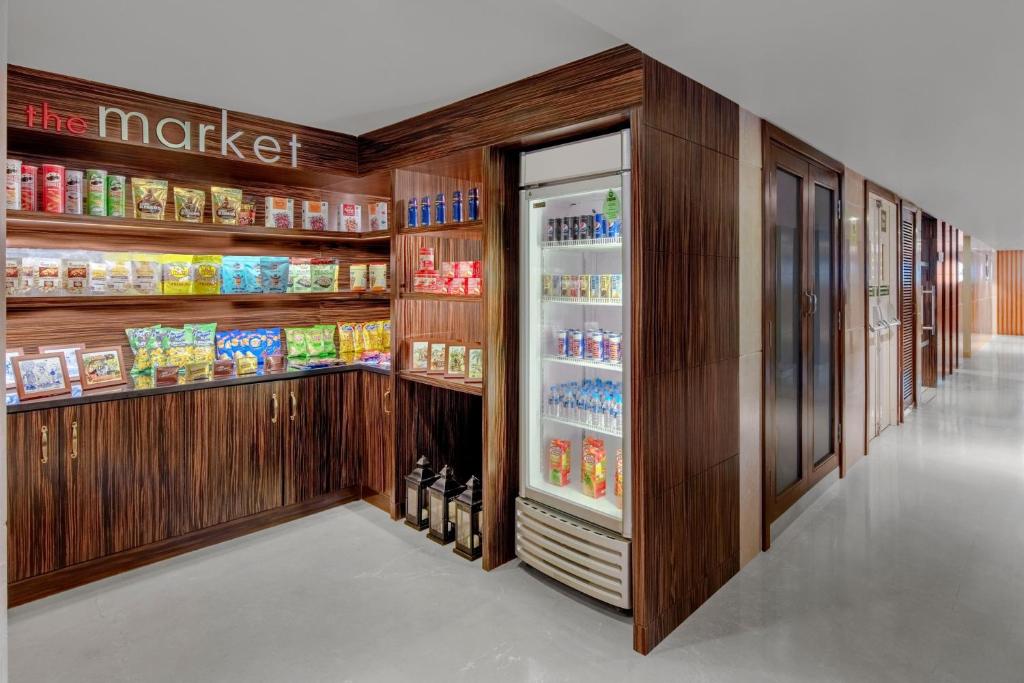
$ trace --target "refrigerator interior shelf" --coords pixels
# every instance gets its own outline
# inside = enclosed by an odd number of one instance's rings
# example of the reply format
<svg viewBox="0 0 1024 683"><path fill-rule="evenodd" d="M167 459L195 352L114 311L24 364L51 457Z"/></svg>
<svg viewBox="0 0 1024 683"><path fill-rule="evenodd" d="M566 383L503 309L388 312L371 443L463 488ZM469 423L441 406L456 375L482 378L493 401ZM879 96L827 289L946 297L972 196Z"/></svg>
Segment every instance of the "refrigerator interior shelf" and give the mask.
<svg viewBox="0 0 1024 683"><path fill-rule="evenodd" d="M570 419L549 415L542 415L542 418L547 421L554 422L582 429L588 431L607 435L621 438L622 434L621 430L596 426Z"/></svg>
<svg viewBox="0 0 1024 683"><path fill-rule="evenodd" d="M564 242L541 242L541 248L547 250L563 250L567 251L572 250L608 250L622 247L622 237L613 237L611 238L600 238L586 239Z"/></svg>
<svg viewBox="0 0 1024 683"><path fill-rule="evenodd" d="M617 372L622 372L622 367L621 363L612 363L582 359L564 356L552 355L544 355L544 360L554 362Z"/></svg>
<svg viewBox="0 0 1024 683"><path fill-rule="evenodd" d="M581 305L608 306L613 306L622 307L622 299L596 298L566 297L559 296L543 296L542 301L546 303L563 303Z"/></svg>

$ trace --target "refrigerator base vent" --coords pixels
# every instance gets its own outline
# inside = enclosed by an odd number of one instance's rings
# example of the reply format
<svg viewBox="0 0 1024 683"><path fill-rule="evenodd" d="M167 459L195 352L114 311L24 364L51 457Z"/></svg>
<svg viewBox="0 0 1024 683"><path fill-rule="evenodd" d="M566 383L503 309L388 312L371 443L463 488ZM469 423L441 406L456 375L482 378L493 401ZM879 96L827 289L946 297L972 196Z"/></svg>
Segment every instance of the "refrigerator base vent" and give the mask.
<svg viewBox="0 0 1024 683"><path fill-rule="evenodd" d="M625 609L631 608L631 582L630 541L599 528L562 514L555 510L521 498L516 499L516 553L521 560L550 577L583 593L614 606Z"/></svg>

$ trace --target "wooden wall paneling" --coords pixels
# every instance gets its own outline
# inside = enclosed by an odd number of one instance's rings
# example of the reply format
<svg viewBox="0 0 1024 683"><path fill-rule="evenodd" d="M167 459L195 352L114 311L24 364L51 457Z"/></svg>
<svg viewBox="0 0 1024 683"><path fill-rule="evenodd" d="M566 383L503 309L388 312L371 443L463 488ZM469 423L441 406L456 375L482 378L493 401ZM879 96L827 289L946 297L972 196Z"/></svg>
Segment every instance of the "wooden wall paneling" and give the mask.
<svg viewBox="0 0 1024 683"><path fill-rule="evenodd" d="M487 183L483 199L486 243L484 270L488 276L484 291L483 320L486 350L483 407L484 422L483 499L483 566L486 571L495 568L515 557L515 499L519 491L519 295L519 174L520 157L518 151L490 148L484 151Z"/></svg>
<svg viewBox="0 0 1024 683"><path fill-rule="evenodd" d="M470 150L472 155L461 155L466 159L453 166L447 158L419 166L425 170L416 171L405 169L395 170L394 192L395 222L399 232L409 229L408 220L408 205L411 198L417 199L417 227L425 227L420 222L420 209L419 202L425 197L429 197L431 202L431 227L439 227L434 223L435 213L434 203L438 194L444 192L446 201L446 216L448 223L452 222L452 204L455 190L461 192L463 203L463 221L468 222L468 196L470 188L476 188L481 194L481 203L483 203L482 190L482 176L479 159L480 150ZM446 172L458 172L457 176L442 175ZM475 164L470 163L470 159L476 160Z"/></svg>
<svg viewBox="0 0 1024 683"><path fill-rule="evenodd" d="M283 425L283 505L303 502L356 485L359 480L358 464L362 457L363 444L358 437L361 415L358 410L359 376L352 374L334 374L291 380L281 383L279 397L281 414L278 424Z"/></svg>
<svg viewBox="0 0 1024 683"><path fill-rule="evenodd" d="M362 474L364 497L384 509L394 518L398 517L397 502L400 493L395 487L407 472L396 472L395 451L395 433L396 425L394 416L393 377L366 372L361 374L361 397L357 408L362 411L361 430L365 441Z"/></svg>
<svg viewBox="0 0 1024 683"><path fill-rule="evenodd" d="M997 333L1003 335L1024 335L1024 250L1001 250L996 253L996 262L995 271L997 299Z"/></svg>
<svg viewBox="0 0 1024 683"><path fill-rule="evenodd" d="M593 119L624 110L639 103L643 94L642 54L634 48L623 45L573 62L360 136L359 143L360 172L405 166L448 156L456 152L500 143L532 133Z"/></svg>

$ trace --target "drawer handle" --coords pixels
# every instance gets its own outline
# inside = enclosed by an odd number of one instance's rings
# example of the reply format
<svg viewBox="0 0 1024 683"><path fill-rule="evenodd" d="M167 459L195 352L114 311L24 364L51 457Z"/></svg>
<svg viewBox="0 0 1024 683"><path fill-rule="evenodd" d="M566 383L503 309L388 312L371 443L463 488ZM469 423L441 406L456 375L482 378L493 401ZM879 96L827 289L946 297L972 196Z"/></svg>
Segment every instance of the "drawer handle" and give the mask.
<svg viewBox="0 0 1024 683"><path fill-rule="evenodd" d="M73 460L78 457L79 445L79 435L78 424L77 420L72 422L72 448L70 456Z"/></svg>
<svg viewBox="0 0 1024 683"><path fill-rule="evenodd" d="M48 451L49 445L48 426L41 426L41 462L44 464L48 462Z"/></svg>
<svg viewBox="0 0 1024 683"><path fill-rule="evenodd" d="M279 407L277 394L276 392L272 394L272 423L277 423L278 419L278 407Z"/></svg>
<svg viewBox="0 0 1024 683"><path fill-rule="evenodd" d="M391 415L390 404L390 400L391 390L387 389L384 393L383 398L383 410L386 415Z"/></svg>
<svg viewBox="0 0 1024 683"><path fill-rule="evenodd" d="M289 396L290 406L290 415L289 417L290 421L294 421L296 419L297 411L297 400L294 392L290 392Z"/></svg>

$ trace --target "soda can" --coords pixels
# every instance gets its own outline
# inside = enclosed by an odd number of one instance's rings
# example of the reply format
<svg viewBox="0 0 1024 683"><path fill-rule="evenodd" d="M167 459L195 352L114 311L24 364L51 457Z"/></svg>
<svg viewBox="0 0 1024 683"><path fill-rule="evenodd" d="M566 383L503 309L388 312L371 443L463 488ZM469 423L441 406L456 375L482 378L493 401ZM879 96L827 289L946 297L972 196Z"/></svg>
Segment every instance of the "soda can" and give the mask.
<svg viewBox="0 0 1024 683"><path fill-rule="evenodd" d="M602 274L600 277L600 284L598 298L605 299L611 299L611 274Z"/></svg>
<svg viewBox="0 0 1024 683"><path fill-rule="evenodd" d="M580 239L580 216L574 216L571 220L571 225L570 238L572 241L576 241Z"/></svg>
<svg viewBox="0 0 1024 683"><path fill-rule="evenodd" d="M580 275L579 290L579 297L585 299L590 298L590 289L591 275L587 274Z"/></svg>
<svg viewBox="0 0 1024 683"><path fill-rule="evenodd" d="M545 236L545 242L551 242L555 240L555 219L549 219L547 225Z"/></svg>
<svg viewBox="0 0 1024 683"><path fill-rule="evenodd" d="M580 275L574 274L569 276L569 280L570 284L569 289L569 296L573 298L578 298L580 295Z"/></svg>
<svg viewBox="0 0 1024 683"><path fill-rule="evenodd" d="M66 170L65 175L65 213L80 215L83 211L83 189L84 175L82 171L76 170Z"/></svg>
<svg viewBox="0 0 1024 683"><path fill-rule="evenodd" d="M445 193L438 193L435 202L435 223L439 225L446 223L446 208Z"/></svg>
<svg viewBox="0 0 1024 683"><path fill-rule="evenodd" d="M607 237L612 238L617 238L621 236L621 219L615 219L608 222Z"/></svg>
<svg viewBox="0 0 1024 683"><path fill-rule="evenodd" d="M452 212L452 216L453 222L459 223L463 221L462 204L462 193L458 190L453 191Z"/></svg>
<svg viewBox="0 0 1024 683"><path fill-rule="evenodd" d="M587 348L587 353L588 359L596 361L601 361L603 356L603 333L599 330L595 330L589 333Z"/></svg>
<svg viewBox="0 0 1024 683"><path fill-rule="evenodd" d="M5 179L6 199L6 210L17 210L21 209L21 177L22 161L14 159L6 159Z"/></svg>
<svg viewBox="0 0 1024 683"><path fill-rule="evenodd" d="M561 227L560 232L559 241L566 242L571 241L571 223L569 217L565 217L561 219Z"/></svg>
<svg viewBox="0 0 1024 683"><path fill-rule="evenodd" d="M125 217L125 176L117 175L108 175L106 178L107 215L114 217Z"/></svg>
<svg viewBox="0 0 1024 683"><path fill-rule="evenodd" d="M424 196L420 202L420 226L423 227L431 225L431 200L429 196Z"/></svg>
<svg viewBox="0 0 1024 683"><path fill-rule="evenodd" d="M38 168L27 164L22 164L20 190L21 196L20 201L22 210L31 211L37 210L36 198L37 190L37 174Z"/></svg>
<svg viewBox="0 0 1024 683"><path fill-rule="evenodd" d="M564 329L556 331L556 344L555 355L562 356L568 356L568 332Z"/></svg>
<svg viewBox="0 0 1024 683"><path fill-rule="evenodd" d="M542 295L546 297L552 296L553 288L553 276L550 274L542 274Z"/></svg>
<svg viewBox="0 0 1024 683"><path fill-rule="evenodd" d="M619 364L622 360L621 353L621 334L615 333L609 333L608 337L606 362Z"/></svg>
<svg viewBox="0 0 1024 683"><path fill-rule="evenodd" d="M407 203L407 228L413 228L417 226L418 220L418 205L416 197L411 197Z"/></svg>
<svg viewBox="0 0 1024 683"><path fill-rule="evenodd" d="M610 277L610 299L618 301L622 299L622 274L612 274Z"/></svg>
<svg viewBox="0 0 1024 683"><path fill-rule="evenodd" d="M562 276L558 274L554 274L550 276L552 279L550 292L549 296L557 297L558 296L562 296Z"/></svg>
<svg viewBox="0 0 1024 683"><path fill-rule="evenodd" d="M594 238L594 230L593 215L587 215L581 216L581 239L589 240Z"/></svg>
<svg viewBox="0 0 1024 683"><path fill-rule="evenodd" d="M600 297L601 280L601 276L596 274L590 275L589 298L595 299Z"/></svg>
<svg viewBox="0 0 1024 683"><path fill-rule="evenodd" d="M578 330L571 330L569 333L569 355L570 357L582 359L584 356L584 340L582 331Z"/></svg>
<svg viewBox="0 0 1024 683"><path fill-rule="evenodd" d="M99 169L87 169L84 174L86 190L86 204L88 216L106 216L106 171Z"/></svg>
<svg viewBox="0 0 1024 683"><path fill-rule="evenodd" d="M51 213L64 213L65 205L65 167L54 164L46 164L40 168L43 180L43 192L42 207L44 211Z"/></svg>
<svg viewBox="0 0 1024 683"><path fill-rule="evenodd" d="M569 275L562 275L561 278L560 296L568 298L570 295L570 281L571 279Z"/></svg>
<svg viewBox="0 0 1024 683"><path fill-rule="evenodd" d="M595 213L593 217L594 231L594 239L601 239L606 237L606 223L603 214L599 213Z"/></svg>

